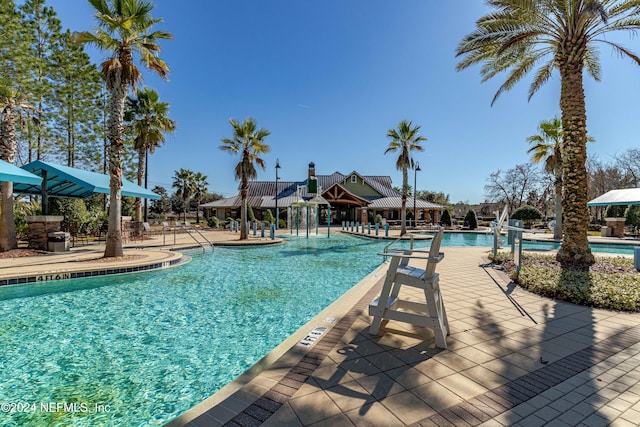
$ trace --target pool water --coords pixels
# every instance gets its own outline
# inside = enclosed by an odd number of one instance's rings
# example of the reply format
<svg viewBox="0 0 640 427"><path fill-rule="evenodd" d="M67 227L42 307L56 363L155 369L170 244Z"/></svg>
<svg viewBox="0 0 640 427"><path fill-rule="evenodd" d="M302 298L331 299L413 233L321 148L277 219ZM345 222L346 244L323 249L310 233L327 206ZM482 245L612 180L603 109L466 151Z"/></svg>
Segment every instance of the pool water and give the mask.
<svg viewBox="0 0 640 427"><path fill-rule="evenodd" d="M243 248L216 248L214 254L194 252L191 263L176 268L150 272L24 285L0 287L0 392L0 402L14 402L23 411L0 415L0 426L72 425L77 426L162 425L212 395L245 371L310 319L380 265L382 258L376 255L390 242L337 234L328 239L324 236L290 237L284 245ZM492 235L469 233L444 233L442 246L491 246ZM54 405L71 404L63 411ZM428 242L420 241L418 247L428 246Z"/></svg>
<svg viewBox="0 0 640 427"><path fill-rule="evenodd" d="M443 233L442 246L483 246L492 247L493 243L493 235L485 233ZM589 245L594 253L600 253L621 254L633 255L634 250L632 245L605 244L593 243ZM560 243L523 240L523 249L541 251L556 250L560 249ZM505 244L506 248L506 238L504 238Z"/></svg>
<svg viewBox="0 0 640 427"><path fill-rule="evenodd" d="M0 402L36 403L36 410L0 416L0 425L67 425L84 426L107 425L162 425L210 396L241 374L319 312L380 265L382 258L375 255L387 243L341 235L331 237L289 238L286 244L251 248L216 248L214 254L195 253L190 264L167 270L87 279L77 279L39 285L0 287ZM41 411L40 402L84 403L77 412ZM96 403L100 405L101 413L94 410ZM56 290L48 294L50 285Z"/></svg>

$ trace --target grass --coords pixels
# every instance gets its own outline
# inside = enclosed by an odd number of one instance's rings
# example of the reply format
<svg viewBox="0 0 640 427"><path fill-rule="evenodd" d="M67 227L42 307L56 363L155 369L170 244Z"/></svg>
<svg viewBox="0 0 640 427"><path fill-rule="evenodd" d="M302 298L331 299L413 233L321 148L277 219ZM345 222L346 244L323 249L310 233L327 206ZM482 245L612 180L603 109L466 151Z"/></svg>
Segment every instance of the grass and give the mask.
<svg viewBox="0 0 640 427"><path fill-rule="evenodd" d="M596 263L589 265L562 265L556 261L554 256L534 254L524 254L522 267L519 273L516 272L511 253L502 251L498 253L493 262L504 266L514 282L533 293L581 305L619 311L640 312L640 273L634 269L633 259L622 257L596 257Z"/></svg>

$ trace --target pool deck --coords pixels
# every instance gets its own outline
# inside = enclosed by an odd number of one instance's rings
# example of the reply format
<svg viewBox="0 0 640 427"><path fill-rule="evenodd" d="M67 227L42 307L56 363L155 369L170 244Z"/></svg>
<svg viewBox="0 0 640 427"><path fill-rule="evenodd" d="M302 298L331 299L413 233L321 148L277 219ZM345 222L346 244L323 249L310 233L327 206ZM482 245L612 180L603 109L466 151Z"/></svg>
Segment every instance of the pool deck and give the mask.
<svg viewBox="0 0 640 427"><path fill-rule="evenodd" d="M589 308L537 296L514 285L501 271L484 267L489 249L485 247L444 247L445 258L437 267L451 331L447 351L436 348L431 330L391 321L385 326L382 337L368 334L371 319L366 306L379 293L386 267L382 266L309 322L246 373L219 392L172 421L169 426L365 426L536 426L543 425L566 426L636 426L640 417L640 315ZM57 258L61 264L69 263L72 254L50 255L0 261L3 273L6 267L27 269L31 273L50 270ZM136 242L126 245L126 254L168 253L152 243ZM308 348L298 344L318 327L329 328ZM420 300L421 292L404 288L400 296L407 299ZM214 232L231 240L237 240L237 233ZM105 247L95 246L93 257ZM184 247L192 245L184 238Z"/></svg>

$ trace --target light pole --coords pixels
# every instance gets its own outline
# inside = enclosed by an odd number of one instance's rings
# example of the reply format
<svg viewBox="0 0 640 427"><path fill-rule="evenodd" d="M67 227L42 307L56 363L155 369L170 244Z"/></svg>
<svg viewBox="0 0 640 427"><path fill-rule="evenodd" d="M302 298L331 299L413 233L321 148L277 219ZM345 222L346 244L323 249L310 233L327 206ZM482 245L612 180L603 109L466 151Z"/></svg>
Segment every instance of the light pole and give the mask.
<svg viewBox="0 0 640 427"><path fill-rule="evenodd" d="M278 171L281 167L279 163L279 158L278 160L277 158L275 167L276 171L275 192L275 205L276 217L275 215L276 220L275 229L278 229L279 223L278 199L278 179L279 181Z"/></svg>
<svg viewBox="0 0 640 427"><path fill-rule="evenodd" d="M416 184L417 186L417 172L422 170L420 168L419 162L416 161L414 167L414 187L413 191L414 205L414 221L416 228L417 226L417 219L416 201L417 189Z"/></svg>

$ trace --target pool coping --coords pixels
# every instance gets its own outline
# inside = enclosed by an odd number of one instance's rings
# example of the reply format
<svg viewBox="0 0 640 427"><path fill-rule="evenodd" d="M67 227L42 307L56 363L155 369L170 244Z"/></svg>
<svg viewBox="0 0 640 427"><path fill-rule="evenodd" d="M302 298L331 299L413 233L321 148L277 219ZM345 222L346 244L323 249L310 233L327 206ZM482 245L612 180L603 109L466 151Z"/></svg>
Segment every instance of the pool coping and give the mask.
<svg viewBox="0 0 640 427"><path fill-rule="evenodd" d="M139 272L173 267L182 264L189 259L180 252L166 250L144 250L143 259L121 260L103 264L95 263L96 252L81 254L68 253L54 255L56 261L51 263L51 268L44 268L42 263L17 267L21 269L38 269L35 273L17 272L0 275L0 287L32 283L74 279ZM138 250L132 249L127 249L124 256L140 256ZM186 247L179 250L186 250Z"/></svg>

